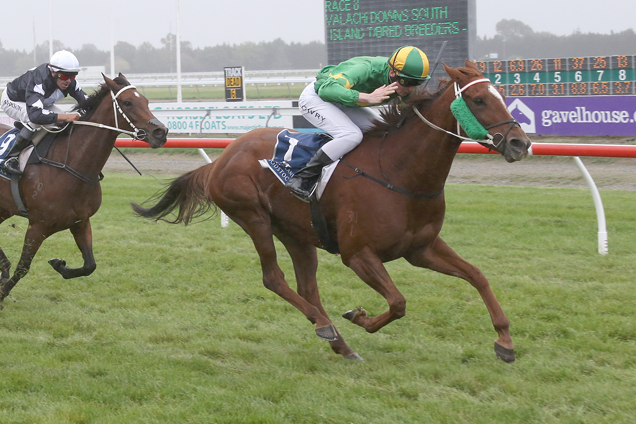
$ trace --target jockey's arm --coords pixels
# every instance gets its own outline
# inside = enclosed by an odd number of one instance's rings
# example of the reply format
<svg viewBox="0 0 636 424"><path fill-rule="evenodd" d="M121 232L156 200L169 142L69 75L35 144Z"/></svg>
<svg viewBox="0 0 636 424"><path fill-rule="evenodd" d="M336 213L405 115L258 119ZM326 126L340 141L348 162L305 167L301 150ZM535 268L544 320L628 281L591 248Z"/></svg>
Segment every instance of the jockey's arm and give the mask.
<svg viewBox="0 0 636 424"><path fill-rule="evenodd" d="M58 114L57 117L57 121L58 123L71 122L75 121L79 119L80 115L76 113L72 113L68 114Z"/></svg>

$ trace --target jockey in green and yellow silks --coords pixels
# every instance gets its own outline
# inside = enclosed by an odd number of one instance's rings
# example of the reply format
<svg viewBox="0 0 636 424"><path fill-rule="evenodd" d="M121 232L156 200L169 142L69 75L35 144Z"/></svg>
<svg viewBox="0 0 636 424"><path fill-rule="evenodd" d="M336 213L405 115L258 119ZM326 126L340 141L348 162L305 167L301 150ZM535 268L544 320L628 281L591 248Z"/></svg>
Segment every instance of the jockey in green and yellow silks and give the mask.
<svg viewBox="0 0 636 424"><path fill-rule="evenodd" d="M297 172L285 185L295 194L302 199L306 199L312 194L312 187L323 166L339 159L358 145L362 140L364 131L369 129L373 121L381 118L378 112L368 107L385 104L394 98L408 96L416 87L428 78L429 64L426 54L416 47L406 46L398 49L389 57L371 57L365 56L355 57L335 65L327 66L317 73L316 81L306 87L299 98L299 107L302 114L311 124L331 135L333 139L326 144L311 158L306 167Z"/></svg>

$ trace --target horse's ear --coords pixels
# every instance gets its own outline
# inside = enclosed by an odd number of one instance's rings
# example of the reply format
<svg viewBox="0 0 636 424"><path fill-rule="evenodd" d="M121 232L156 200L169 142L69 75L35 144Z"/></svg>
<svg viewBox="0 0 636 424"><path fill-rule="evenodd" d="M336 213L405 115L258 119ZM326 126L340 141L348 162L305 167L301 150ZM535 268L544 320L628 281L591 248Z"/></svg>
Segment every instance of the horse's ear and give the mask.
<svg viewBox="0 0 636 424"><path fill-rule="evenodd" d="M469 60L467 58L465 64L467 68L474 69L478 71L479 69L477 66L477 62L472 62Z"/></svg>
<svg viewBox="0 0 636 424"><path fill-rule="evenodd" d="M460 76L460 72L454 68L447 66L443 61L442 63L443 65L445 70L450 77L454 80L456 81L459 80Z"/></svg>
<svg viewBox="0 0 636 424"><path fill-rule="evenodd" d="M109 78L104 74L102 73L103 78L107 87L112 91L116 91L120 88L119 87L113 80Z"/></svg>

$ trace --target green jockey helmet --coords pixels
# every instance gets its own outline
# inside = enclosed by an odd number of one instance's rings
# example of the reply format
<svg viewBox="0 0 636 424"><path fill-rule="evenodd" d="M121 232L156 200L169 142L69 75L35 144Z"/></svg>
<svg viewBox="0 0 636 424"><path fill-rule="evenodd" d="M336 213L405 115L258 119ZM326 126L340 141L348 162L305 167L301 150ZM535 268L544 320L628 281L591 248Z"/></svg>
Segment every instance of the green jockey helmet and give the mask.
<svg viewBox="0 0 636 424"><path fill-rule="evenodd" d="M403 85L416 85L428 79L429 66L429 62L425 53L418 48L413 46L405 46L397 49L391 56L388 61L390 68L400 77L396 80Z"/></svg>

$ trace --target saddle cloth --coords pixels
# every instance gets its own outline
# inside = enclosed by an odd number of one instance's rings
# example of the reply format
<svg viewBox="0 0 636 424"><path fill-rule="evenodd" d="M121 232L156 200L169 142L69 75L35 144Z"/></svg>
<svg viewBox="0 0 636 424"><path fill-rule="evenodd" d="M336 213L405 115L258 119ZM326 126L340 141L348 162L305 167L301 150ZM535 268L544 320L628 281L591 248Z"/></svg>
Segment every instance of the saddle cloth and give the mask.
<svg viewBox="0 0 636 424"><path fill-rule="evenodd" d="M332 139L329 135L322 133L305 133L291 132L288 130L283 130L277 136L277 140L272 159L263 159L258 161L263 168L270 169L279 180L284 184L297 172L305 166L306 164L323 145ZM316 190L317 198L319 199L338 161L337 161L323 168Z"/></svg>
<svg viewBox="0 0 636 424"><path fill-rule="evenodd" d="M38 150L42 156L46 153L51 143L55 136L55 134L50 134L45 131L38 131L32 141L33 144L24 149L19 155L20 169L22 172L28 163L38 163L40 158L29 161L34 149L34 145L39 146ZM8 154L15 142L15 141L20 129L14 128L0 135L0 163L3 163L6 159ZM12 175L0 170L0 177L10 180ZM39 142L46 138L43 143Z"/></svg>
<svg viewBox="0 0 636 424"><path fill-rule="evenodd" d="M0 163L3 163L6 159L7 155L15 143L16 138L20 131L16 128L13 128L0 136ZM21 154L20 157L20 169L22 170L26 164L25 156L27 159L28 157ZM11 180L11 175L0 170L0 177ZM24 150L30 150L29 148Z"/></svg>

